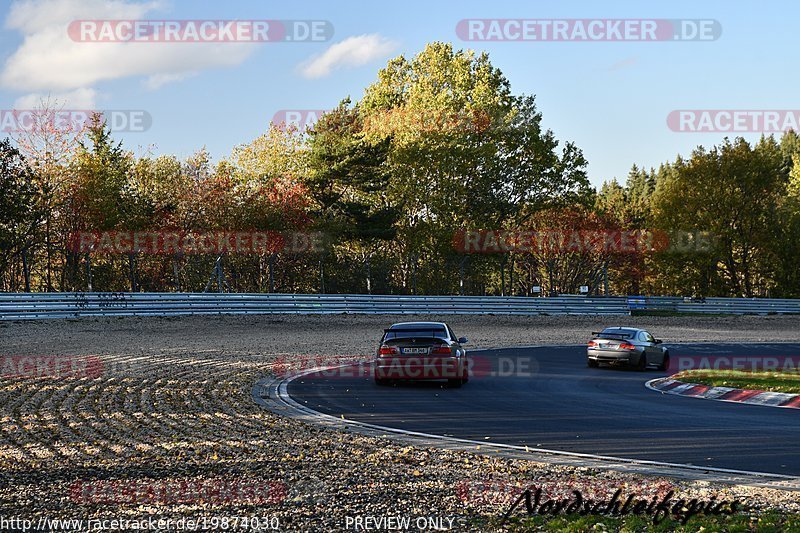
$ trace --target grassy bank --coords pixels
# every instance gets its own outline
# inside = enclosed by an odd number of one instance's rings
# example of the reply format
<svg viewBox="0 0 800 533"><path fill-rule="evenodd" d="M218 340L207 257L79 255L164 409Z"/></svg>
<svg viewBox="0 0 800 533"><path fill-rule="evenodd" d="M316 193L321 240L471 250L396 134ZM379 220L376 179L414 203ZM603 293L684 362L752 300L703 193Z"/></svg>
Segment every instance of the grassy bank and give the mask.
<svg viewBox="0 0 800 533"><path fill-rule="evenodd" d="M800 393L800 373L792 372L775 372L732 370L687 370L671 376L675 379L682 381L706 385L775 392L794 393Z"/></svg>

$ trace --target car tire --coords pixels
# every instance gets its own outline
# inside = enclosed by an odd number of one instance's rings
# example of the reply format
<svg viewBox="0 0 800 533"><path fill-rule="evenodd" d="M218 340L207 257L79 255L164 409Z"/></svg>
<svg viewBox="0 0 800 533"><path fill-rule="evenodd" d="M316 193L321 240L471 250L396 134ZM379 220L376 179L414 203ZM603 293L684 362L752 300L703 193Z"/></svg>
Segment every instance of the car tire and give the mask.
<svg viewBox="0 0 800 533"><path fill-rule="evenodd" d="M659 370L664 371L668 370L669 366L669 353L667 350L664 354L663 360L661 365L659 366Z"/></svg>
<svg viewBox="0 0 800 533"><path fill-rule="evenodd" d="M381 386L385 386L389 385L389 379L375 378L375 381L376 385Z"/></svg>
<svg viewBox="0 0 800 533"><path fill-rule="evenodd" d="M594 361L590 359L587 359L587 366L590 368L598 368L599 364L597 361Z"/></svg>
<svg viewBox="0 0 800 533"><path fill-rule="evenodd" d="M460 388L464 382L465 381L461 378L456 378L458 379L449 379L448 382L448 386L451 388Z"/></svg>
<svg viewBox="0 0 800 533"><path fill-rule="evenodd" d="M647 371L647 367L646 356L643 352L640 356L636 369L641 372Z"/></svg>

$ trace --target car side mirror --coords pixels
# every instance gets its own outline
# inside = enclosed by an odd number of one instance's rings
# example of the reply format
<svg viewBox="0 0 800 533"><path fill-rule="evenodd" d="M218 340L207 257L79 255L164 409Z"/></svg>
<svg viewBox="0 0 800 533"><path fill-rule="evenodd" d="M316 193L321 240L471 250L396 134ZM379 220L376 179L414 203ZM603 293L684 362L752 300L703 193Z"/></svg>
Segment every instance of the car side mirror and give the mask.
<svg viewBox="0 0 800 533"><path fill-rule="evenodd" d="M655 339L654 342L656 344L661 344L663 341L660 339Z"/></svg>
<svg viewBox="0 0 800 533"><path fill-rule="evenodd" d="M468 339L465 337L459 337L457 342L460 344L464 344L468 343Z"/></svg>

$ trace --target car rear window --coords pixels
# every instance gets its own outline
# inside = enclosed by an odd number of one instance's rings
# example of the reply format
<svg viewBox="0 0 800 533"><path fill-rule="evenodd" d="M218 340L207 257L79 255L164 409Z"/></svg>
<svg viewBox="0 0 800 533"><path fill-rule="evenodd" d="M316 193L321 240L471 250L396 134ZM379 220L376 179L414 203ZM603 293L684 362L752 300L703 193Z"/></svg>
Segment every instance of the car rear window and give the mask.
<svg viewBox="0 0 800 533"><path fill-rule="evenodd" d="M385 333L384 341L393 339L414 338L433 338L448 339L448 334L444 328L416 328L414 329L404 329L390 330Z"/></svg>

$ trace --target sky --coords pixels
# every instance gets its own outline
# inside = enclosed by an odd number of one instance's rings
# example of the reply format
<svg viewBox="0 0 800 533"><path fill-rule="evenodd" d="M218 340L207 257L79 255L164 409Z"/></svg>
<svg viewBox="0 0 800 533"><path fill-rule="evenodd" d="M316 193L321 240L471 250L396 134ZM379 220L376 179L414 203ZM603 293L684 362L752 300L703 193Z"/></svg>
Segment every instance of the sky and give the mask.
<svg viewBox="0 0 800 533"><path fill-rule="evenodd" d="M455 48L485 51L510 82L513 94L534 94L545 125L560 141L573 141L587 157L589 177L594 186L614 177L624 180L633 163L646 169L688 154L697 146L718 144L727 136L758 140L758 126L743 128L752 132L715 131L677 131L666 122L671 112L681 110L800 110L797 34L800 6L796 1L738 2L708 0L658 2L622 1L459 1L407 0L400 2L315 1L97 0L0 0L4 24L0 37L0 111L32 109L48 97L65 110L120 110L121 123L147 116L145 128L118 127L113 136L137 154L173 154L183 159L204 146L216 162L228 156L234 146L246 143L266 131L270 120L283 110L329 110L346 96L358 101L389 59L401 55L411 57L433 41L451 42ZM654 19L714 21L721 32L705 40L613 41L581 40L464 40L456 25L463 19L565 20ZM82 41L74 23L95 20L161 20L318 21L319 40L308 42L92 42L92 33Z"/></svg>

